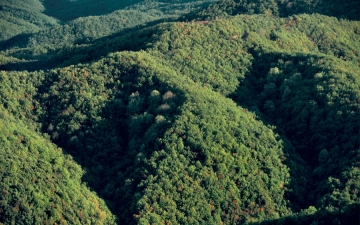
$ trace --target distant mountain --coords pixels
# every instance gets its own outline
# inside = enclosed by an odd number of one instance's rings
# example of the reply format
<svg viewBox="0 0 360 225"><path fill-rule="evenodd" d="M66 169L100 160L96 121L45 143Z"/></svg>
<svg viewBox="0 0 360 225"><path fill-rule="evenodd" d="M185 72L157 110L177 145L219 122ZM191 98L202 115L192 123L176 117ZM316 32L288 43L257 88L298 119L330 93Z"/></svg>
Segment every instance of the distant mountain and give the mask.
<svg viewBox="0 0 360 225"><path fill-rule="evenodd" d="M29 0L25 1L13 0L2 0L0 3L0 41L4 41L15 36L39 31L41 29L57 24L57 20L42 13L45 9L41 2L38 0Z"/></svg>
<svg viewBox="0 0 360 225"><path fill-rule="evenodd" d="M264 14L285 17L298 14L306 13L308 14L317 13L329 16L333 16L340 19L359 20L360 18L360 2L351 0L332 0L328 1L320 0L222 0L206 8L195 13L196 16L213 18L218 17L223 17L240 14Z"/></svg>

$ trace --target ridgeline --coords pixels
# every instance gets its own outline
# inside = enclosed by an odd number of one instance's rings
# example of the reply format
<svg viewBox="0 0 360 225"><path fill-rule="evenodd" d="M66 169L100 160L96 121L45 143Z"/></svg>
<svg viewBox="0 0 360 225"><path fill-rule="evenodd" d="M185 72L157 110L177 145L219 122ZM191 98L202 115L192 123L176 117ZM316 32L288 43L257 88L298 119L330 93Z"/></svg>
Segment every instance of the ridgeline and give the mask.
<svg viewBox="0 0 360 225"><path fill-rule="evenodd" d="M105 1L101 3L85 0L56 2L31 0L21 4L6 2L0 4L1 25L9 27L1 34L0 53L0 224L286 224L355 224L359 222L360 202L360 5L357 1L281 0L163 1Z"/></svg>

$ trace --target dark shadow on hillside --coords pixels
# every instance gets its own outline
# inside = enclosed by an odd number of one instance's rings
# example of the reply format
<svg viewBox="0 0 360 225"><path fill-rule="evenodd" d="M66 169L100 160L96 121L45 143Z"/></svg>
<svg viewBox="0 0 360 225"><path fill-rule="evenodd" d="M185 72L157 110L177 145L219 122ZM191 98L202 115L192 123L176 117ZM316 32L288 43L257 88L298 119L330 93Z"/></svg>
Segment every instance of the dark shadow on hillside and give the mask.
<svg viewBox="0 0 360 225"><path fill-rule="evenodd" d="M0 70L13 71L25 71L23 70L29 71L44 70L48 69L55 68L59 61L55 58L51 58L53 59L41 60L22 61L16 62L12 62L2 65L0 65Z"/></svg>
<svg viewBox="0 0 360 225"><path fill-rule="evenodd" d="M19 34L9 39L4 41L0 41L0 51L3 50L9 49L10 47L14 47L19 43L23 43L27 41L31 36L33 34Z"/></svg>
<svg viewBox="0 0 360 225"><path fill-rule="evenodd" d="M44 4L46 9L45 14L59 19L63 21L67 21L75 19L80 17L91 16L95 16L107 14L117 10L126 9L132 8L136 10L145 11L159 10L168 15L173 15L178 14L179 11L187 11L192 10L199 7L204 7L217 0L207 0L203 1L195 0L183 0L179 1L165 0L154 1L134 0L135 1L127 0L123 1L109 0L98 1L90 0L80 0L72 1L62 0L58 1L52 0L46 0ZM173 14L169 12L175 12Z"/></svg>
<svg viewBox="0 0 360 225"><path fill-rule="evenodd" d="M93 98L83 99L82 88L85 81L74 82L68 77L62 77L58 74L48 78L39 89L39 100L47 110L42 119L43 123L43 131L49 133L54 143L65 149L82 167L86 172L82 180L102 198L106 201L110 209L119 219L118 224L134 224L134 215L136 211L136 203L142 190L138 185L142 181L154 174L153 168L145 161L152 155L154 151L162 149L162 145L157 142L157 138L161 137L174 120L178 110L185 101L185 96L182 91L170 86L156 77L157 70L150 72L151 69L134 64L128 64L129 57L116 66L112 60L103 64L102 71L92 71L88 81L93 93L104 84L97 84L91 83L97 80L106 79L104 93L92 96ZM48 98L41 98L46 93L51 93L60 83L61 85L58 95L54 95ZM102 104L97 103L98 99L106 95L109 100ZM73 69L74 76L82 76L81 71ZM161 104L169 104L170 108L161 108ZM103 69L114 66L110 72ZM68 85L70 90L78 90L78 92L65 90ZM84 67L89 71L93 67ZM143 79L147 79L146 83L141 83ZM78 106L79 101L84 101Z"/></svg>
<svg viewBox="0 0 360 225"><path fill-rule="evenodd" d="M286 13L290 16L296 14L308 13L309 14L316 13L328 16L335 17L339 19L355 20L356 21L360 20L360 1L348 0L334 0L330 1L320 1L316 4L308 3L303 3L303 4L293 8L285 6Z"/></svg>
<svg viewBox="0 0 360 225"><path fill-rule="evenodd" d="M69 21L80 17L104 15L112 12L118 10L123 9L128 6L141 2L141 0L129 0L125 1L109 0L104 1L84 0L77 0L73 1L65 0L45 0L43 3L46 9L44 12L46 15L54 17L63 21Z"/></svg>
<svg viewBox="0 0 360 225"><path fill-rule="evenodd" d="M259 1L254 4L252 0L237 1L231 0L229 1L220 1L205 9L198 10L190 13L184 16L184 19L193 20L209 20L217 18L224 18L228 16L233 16L241 14L262 14L271 13L276 16L283 17L287 17L299 14L312 14L316 13L341 19L356 20L360 20L360 1L348 0L314 1L299 0L289 1L282 1L278 0L272 1Z"/></svg>
<svg viewBox="0 0 360 225"><path fill-rule="evenodd" d="M303 54L265 53L260 50L249 49L254 58L252 66L239 87L230 97L241 106L255 112L264 123L276 127L275 131L280 134L283 141L289 151L284 162L290 169L290 188L293 192L288 192L287 198L292 202L292 206L295 211L312 205L319 206L319 199L331 190L327 183L328 177L335 177L340 179L342 172L350 170L352 166L357 166L355 149L360 149L358 140L360 125L359 108L359 104L356 94L357 87L349 88L350 84L354 82L351 77L342 77L336 73L332 73L328 65L332 64L332 60L323 56ZM341 90L337 92L331 87L335 86ZM333 99L329 102L329 96ZM342 180L344 184L348 180Z"/></svg>
<svg viewBox="0 0 360 225"><path fill-rule="evenodd" d="M304 215L298 214L281 218L274 220L269 220L257 223L247 223L247 225L304 225L317 224L336 225L340 224L347 225L353 224L355 225L360 224L360 204L356 204L354 203L343 208L341 212L338 211L332 212L325 210L321 210L317 211L313 214Z"/></svg>
<svg viewBox="0 0 360 225"><path fill-rule="evenodd" d="M176 19L169 18L165 19L162 19L149 22L143 25L125 29L120 32L92 41L88 43L80 41L79 40L76 46L65 46L49 53L33 56L29 54L30 50L25 49L24 52L16 53L10 56L17 58L24 58L28 61L12 62L2 65L0 69L9 71L24 70L31 71L53 69L51 68L62 67L73 65L80 63L87 63L101 58L106 56L110 53L120 51L135 51L144 50L149 47L148 45L153 40L152 37L155 33L158 34L163 31L155 28L151 29L152 26L166 22L175 22Z"/></svg>

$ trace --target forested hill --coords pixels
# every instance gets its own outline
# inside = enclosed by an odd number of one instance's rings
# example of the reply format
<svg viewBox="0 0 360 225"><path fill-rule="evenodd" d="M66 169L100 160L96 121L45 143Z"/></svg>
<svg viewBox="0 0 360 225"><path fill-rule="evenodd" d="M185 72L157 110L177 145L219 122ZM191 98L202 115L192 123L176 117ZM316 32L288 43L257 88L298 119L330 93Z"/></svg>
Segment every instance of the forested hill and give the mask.
<svg viewBox="0 0 360 225"><path fill-rule="evenodd" d="M39 0L28 0L24 1L20 0L2 0L0 3L0 41L4 41L8 39L18 35L22 35L38 31L46 27L53 25L57 23L56 19L48 16L42 13L45 8Z"/></svg>
<svg viewBox="0 0 360 225"><path fill-rule="evenodd" d="M231 16L239 14L258 14L273 15L283 17L304 13L310 14L314 13L318 13L323 15L332 16L343 19L354 20L360 20L360 2L351 0L331 0L327 1L323 0L291 0L293 1L285 0L222 0L217 3L191 14L195 14L195 17L205 17L210 18Z"/></svg>
<svg viewBox="0 0 360 225"><path fill-rule="evenodd" d="M42 9L38 11L60 19L56 23L37 28L36 32L27 30L12 38L4 38L0 58L0 224L320 224L358 224L360 212L360 39L359 3L354 1L331 1L309 0L286 1L268 0L249 1L245 0L201 1L182 0L172 1L88 1L32 1Z"/></svg>

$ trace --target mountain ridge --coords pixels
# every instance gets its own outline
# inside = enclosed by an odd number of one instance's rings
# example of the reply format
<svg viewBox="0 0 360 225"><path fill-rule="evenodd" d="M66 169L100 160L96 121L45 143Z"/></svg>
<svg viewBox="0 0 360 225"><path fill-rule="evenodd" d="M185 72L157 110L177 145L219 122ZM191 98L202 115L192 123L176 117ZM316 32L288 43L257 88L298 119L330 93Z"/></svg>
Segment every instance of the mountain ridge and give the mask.
<svg viewBox="0 0 360 225"><path fill-rule="evenodd" d="M45 37L39 46L10 47L1 52L2 59L0 83L1 118L3 126L1 139L2 161L3 192L0 196L0 223L9 224L15 221L26 224L38 221L61 224L165 224L305 224L318 223L343 224L355 220L359 205L360 173L359 111L360 107L360 59L357 52L360 47L360 22L308 13L316 9L307 9L306 13L282 16L282 11L288 2L272 1L261 1L249 6L246 0L236 1L224 0L178 18L156 17L171 21L144 25L119 25L119 33L94 34L94 40L55 42L57 34L68 35L66 29L58 33L52 31L66 25L41 30L34 38ZM112 18L119 19L132 11L126 9L112 14L66 22L67 26ZM42 165L27 174L11 168L27 166L15 154L27 155L29 163L42 161ZM35 194L29 190L36 186L27 180L34 174L38 174L40 180L47 180L47 175L54 174L54 185L41 181ZM56 160L66 160L65 169L55 172L58 167ZM11 181L24 180L23 188L15 188ZM91 200L82 194L75 198L73 191L91 194ZM71 206L66 208L60 201L65 195ZM7 171L13 171L13 179L6 178ZM54 198L51 191L53 187L59 189ZM155 7L162 2L147 2ZM64 185L58 177L70 182ZM252 14L255 9L264 14ZM199 4L185 1L180 4ZM280 16L276 16L276 6Z"/></svg>

